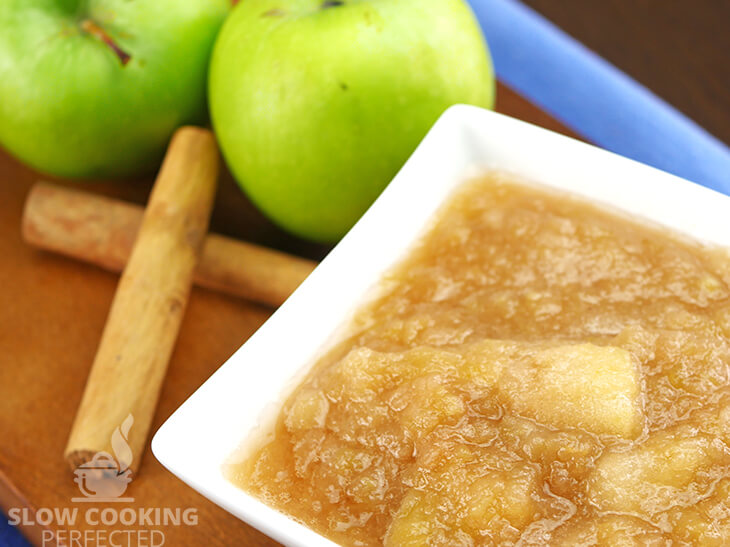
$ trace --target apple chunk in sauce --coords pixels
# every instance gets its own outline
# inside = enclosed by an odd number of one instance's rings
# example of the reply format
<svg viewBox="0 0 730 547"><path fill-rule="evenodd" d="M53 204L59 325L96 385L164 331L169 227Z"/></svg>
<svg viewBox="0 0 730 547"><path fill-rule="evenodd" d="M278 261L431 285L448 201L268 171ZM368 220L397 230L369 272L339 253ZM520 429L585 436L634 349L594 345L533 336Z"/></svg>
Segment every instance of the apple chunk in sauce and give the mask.
<svg viewBox="0 0 730 547"><path fill-rule="evenodd" d="M571 197L514 183L505 175L494 173L464 186L442 210L430 230L399 266L387 274L382 295L357 313L349 336L322 358L285 403L269 439L229 469L234 483L342 545L437 546L505 544L545 545L730 543L730 289L730 260L728 254L631 221Z"/></svg>

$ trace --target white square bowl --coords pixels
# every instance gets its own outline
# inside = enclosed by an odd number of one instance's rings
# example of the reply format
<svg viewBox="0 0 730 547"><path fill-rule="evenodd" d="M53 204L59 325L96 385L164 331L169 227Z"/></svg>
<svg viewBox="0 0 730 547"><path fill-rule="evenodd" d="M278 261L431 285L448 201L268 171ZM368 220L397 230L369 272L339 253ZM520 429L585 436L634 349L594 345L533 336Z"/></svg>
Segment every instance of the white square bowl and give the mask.
<svg viewBox="0 0 730 547"><path fill-rule="evenodd" d="M262 426L270 425L282 402L378 285L380 277L403 256L426 227L434 213L458 185L481 171L496 169L550 187L565 190L711 244L730 247L730 198L685 180L572 139L496 113L471 106L456 105L443 114L396 177L356 225L296 291L244 345L167 420L152 440L152 452L165 467L205 496L248 523L286 545L319 546L335 544L251 496L228 481L223 474L224 463Z"/></svg>

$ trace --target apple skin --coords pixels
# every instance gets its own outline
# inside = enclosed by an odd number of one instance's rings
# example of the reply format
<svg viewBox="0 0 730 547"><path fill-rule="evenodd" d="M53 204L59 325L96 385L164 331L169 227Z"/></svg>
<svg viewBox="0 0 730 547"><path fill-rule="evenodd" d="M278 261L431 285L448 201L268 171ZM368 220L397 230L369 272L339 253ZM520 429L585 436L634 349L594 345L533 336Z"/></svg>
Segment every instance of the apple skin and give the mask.
<svg viewBox="0 0 730 547"><path fill-rule="evenodd" d="M119 177L149 172L158 166L173 131L180 125L205 123L207 119L206 90L209 56L218 31L230 9L230 0L0 0L0 144L21 160L40 171L67 177ZM101 29L129 58L125 65L119 55L93 29Z"/></svg>
<svg viewBox="0 0 730 547"><path fill-rule="evenodd" d="M278 225L295 234L318 241L333 242L345 234L389 182L445 108L458 102L492 108L495 82L487 46L470 9L462 0L346 0L342 2L303 0L247 0L238 4L220 31L214 48L209 78L209 98L212 120L224 157L239 184L257 206Z"/></svg>

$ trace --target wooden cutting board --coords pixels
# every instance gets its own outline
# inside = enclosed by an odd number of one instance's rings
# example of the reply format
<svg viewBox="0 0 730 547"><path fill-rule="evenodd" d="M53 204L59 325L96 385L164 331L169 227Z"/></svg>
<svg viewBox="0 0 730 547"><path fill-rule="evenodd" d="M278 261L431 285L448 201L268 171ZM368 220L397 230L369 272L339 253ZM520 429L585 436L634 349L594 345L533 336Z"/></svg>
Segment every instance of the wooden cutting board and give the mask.
<svg viewBox="0 0 730 547"><path fill-rule="evenodd" d="M0 150L0 436L0 507L6 514L13 508L26 508L30 518L39 508L79 508L75 526L29 523L19 528L34 545L71 544L70 533L93 532L86 545L98 545L114 529L135 531L132 544L145 537L158 543L164 533L165 545L276 545L276 543L205 499L161 467L148 448L139 473L126 492L135 501L124 504L95 504L71 502L81 495L62 456L67 436L92 362L117 281L117 276L91 266L30 248L21 241L20 228L23 205L32 183L43 177L24 167ZM154 420L153 431L247 339L268 317L272 310L195 287L192 294ZM212 230L319 260L329 249L300 241L282 233L257 213L227 174L223 177L212 220ZM96 514L89 509L108 507L196 509L196 525L94 525ZM497 111L570 135L566 128L509 89L499 85ZM144 203L152 181L87 182L80 185L86 190ZM128 537L116 535L116 542ZM151 529L160 531L150 538Z"/></svg>

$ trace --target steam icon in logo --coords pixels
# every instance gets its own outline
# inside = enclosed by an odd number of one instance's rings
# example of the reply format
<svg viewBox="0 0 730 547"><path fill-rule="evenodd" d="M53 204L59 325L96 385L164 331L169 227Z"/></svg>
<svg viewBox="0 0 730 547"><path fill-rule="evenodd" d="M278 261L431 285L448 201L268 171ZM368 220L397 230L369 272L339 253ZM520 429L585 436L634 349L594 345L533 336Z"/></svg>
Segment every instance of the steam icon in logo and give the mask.
<svg viewBox="0 0 730 547"><path fill-rule="evenodd" d="M71 498L73 502L132 502L133 498L121 498L132 479L132 472L130 468L133 458L132 452L127 441L129 431L133 425L134 419L131 413L112 434L111 445L115 457L104 451L96 453L91 461L85 463L76 468L74 481L78 486L84 497Z"/></svg>

